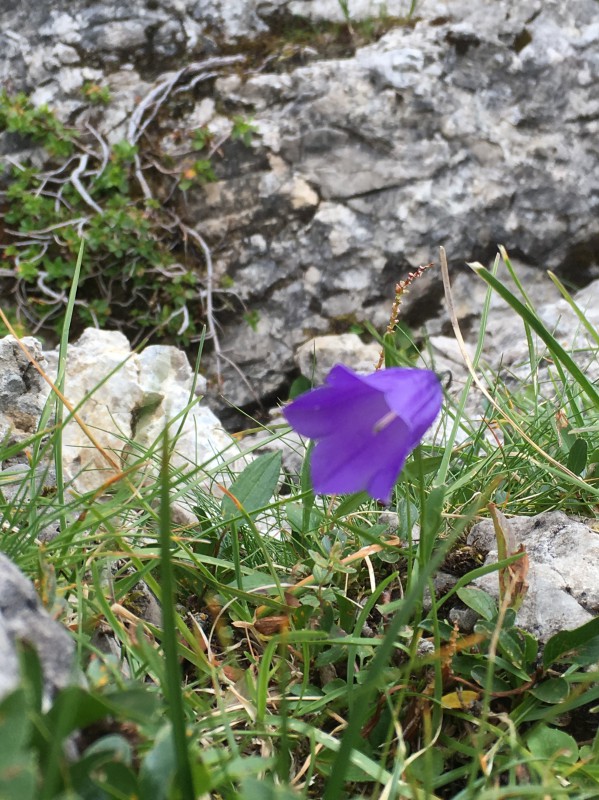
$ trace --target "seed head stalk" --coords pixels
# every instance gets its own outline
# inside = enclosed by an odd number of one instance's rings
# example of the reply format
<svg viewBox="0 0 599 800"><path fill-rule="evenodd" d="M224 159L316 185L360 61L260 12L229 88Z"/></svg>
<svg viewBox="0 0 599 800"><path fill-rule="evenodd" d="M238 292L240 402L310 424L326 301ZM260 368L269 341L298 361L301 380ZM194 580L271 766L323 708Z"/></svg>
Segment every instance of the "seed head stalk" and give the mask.
<svg viewBox="0 0 599 800"><path fill-rule="evenodd" d="M386 330L385 335L390 335L394 333L398 324L400 308L404 294L408 292L411 285L415 280L422 276L422 274L434 265L432 261L431 263L420 266L413 272L409 273L407 279L399 281L395 287L395 296L391 311L389 322ZM378 371L384 366L384 347L380 353L378 362L375 368Z"/></svg>

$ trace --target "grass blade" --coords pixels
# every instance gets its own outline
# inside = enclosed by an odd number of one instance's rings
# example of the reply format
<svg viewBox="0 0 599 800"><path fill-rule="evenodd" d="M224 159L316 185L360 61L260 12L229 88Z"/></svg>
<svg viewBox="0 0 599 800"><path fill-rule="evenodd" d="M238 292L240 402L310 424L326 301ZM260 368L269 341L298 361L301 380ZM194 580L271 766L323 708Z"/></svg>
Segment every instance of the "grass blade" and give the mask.
<svg viewBox="0 0 599 800"><path fill-rule="evenodd" d="M599 394L594 386L566 350L560 345L535 314L513 295L509 289L489 271L477 262L468 264L473 270L477 274L500 295L521 318L527 324L532 328L546 345L553 356L560 361L565 368L578 383L585 392L595 407L599 410Z"/></svg>
<svg viewBox="0 0 599 800"><path fill-rule="evenodd" d="M186 731L186 723L181 682L182 678L179 665L177 642L177 630L175 618L175 595L173 570L171 556L171 522L169 492L169 481L168 437L165 430L163 442L163 454L160 473L161 498L159 524L160 536L163 639L163 645L165 658L166 684L163 688L168 700L177 763L178 781L182 800L195 800L195 796Z"/></svg>

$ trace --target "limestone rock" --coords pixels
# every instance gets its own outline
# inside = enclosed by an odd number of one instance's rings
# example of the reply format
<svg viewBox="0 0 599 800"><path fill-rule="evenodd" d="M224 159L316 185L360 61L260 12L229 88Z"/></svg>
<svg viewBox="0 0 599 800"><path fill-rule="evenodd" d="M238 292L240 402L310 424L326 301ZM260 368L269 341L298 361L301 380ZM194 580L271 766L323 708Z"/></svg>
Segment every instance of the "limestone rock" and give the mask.
<svg viewBox="0 0 599 800"><path fill-rule="evenodd" d="M137 358L138 380L142 395L140 404L132 410L136 420L134 441L145 450L153 445L162 433L166 422L174 421L170 431L175 440L171 465L184 471L202 465L211 471L222 459L222 453L226 458L239 451L231 437L225 432L216 416L201 400L200 393L205 391L205 381L201 376L193 394L193 373L185 353L174 347L157 345L145 348ZM186 414L183 410L193 402L192 406Z"/></svg>
<svg viewBox="0 0 599 800"><path fill-rule="evenodd" d="M171 465L181 470L189 470L205 464L207 470L215 470L222 452L227 450L226 459L238 452L233 440L223 430L217 417L193 393L193 373L185 354L171 346L149 346L139 354L132 352L128 340L121 333L90 328L68 349L65 394L96 439L121 469L136 455L157 445L165 425L172 422L171 433L174 441ZM96 447L92 446L88 437L74 420L67 423L63 435L64 470L77 492L95 491L115 473L113 467ZM55 368L57 353L48 353L48 359ZM200 377L195 391L202 391L206 385ZM182 412L189 405L187 413Z"/></svg>
<svg viewBox="0 0 599 800"><path fill-rule="evenodd" d="M17 641L23 641L36 650L42 666L44 678L44 703L48 705L55 691L72 683L77 677L74 667L75 644L73 640L62 626L53 620L43 608L31 583L5 555L0 554L0 699L19 684L19 666L16 648Z"/></svg>
<svg viewBox="0 0 599 800"><path fill-rule="evenodd" d="M599 614L599 534L585 524L570 518L561 511L550 511L531 517L514 517L509 520L516 542L524 545L530 561L530 568L528 576L529 589L516 618L516 624L528 630L543 643L560 630L576 628ZM468 538L468 544L487 554L485 564L495 563L498 559L492 521L484 520L474 526ZM475 584L495 597L499 596L497 573L492 573L476 579Z"/></svg>
<svg viewBox="0 0 599 800"><path fill-rule="evenodd" d="M317 337L307 342L297 350L296 360L303 376L313 381L316 386L323 383L331 368L336 364L344 364L360 374L367 374L373 372L379 359L380 347L375 343L364 344L358 335L353 333Z"/></svg>
<svg viewBox="0 0 599 800"><path fill-rule="evenodd" d="M585 75L595 75L594 21L597 5L591 0L572 9L555 2L534 4L536 12L513 2L486 4L423 3L414 26L397 27L350 58L317 61L270 80L264 72L237 84L232 101L229 83L215 84L221 101L256 109L255 122L262 137L253 148L281 158L321 198L310 217L284 216L266 197L261 209L247 213L225 203L226 185L213 209L201 192L189 192L190 219L212 219L211 210L221 219L226 244L219 249L217 270L230 274L249 308L256 308L265 324L244 335L236 321L226 321L221 343L264 395L276 393L282 372L290 371L293 346L334 328L368 320L380 328L387 323L395 283L415 267L437 258L437 245L445 244L454 265L462 261L487 260L500 242L527 263L581 273L597 260L597 216L591 209L599 151L588 143L596 125L579 110L595 106ZM434 316L441 302L440 276L431 270L406 297L403 312L405 321ZM251 401L251 394L227 367L225 393L239 406ZM266 250L257 251L243 230L247 224L266 241ZM244 185L250 189L255 152L246 157L250 173ZM237 174L223 179L236 191L242 190ZM560 120L571 120L565 129Z"/></svg>
<svg viewBox="0 0 599 800"><path fill-rule="evenodd" d="M466 261L489 261L499 242L529 266L557 268L575 278L592 278L598 261L599 221L596 187L599 161L597 78L597 0L569 4L553 0L483 0L421 0L410 24L397 24L381 38L357 49L315 51L309 58L287 58L280 32L299 20L345 22L338 0L211 0L145 1L23 0L0 10L0 72L11 90L35 91L35 99L57 107L62 120L88 120L80 90L85 79L109 85L116 101L92 121L110 142L122 137L140 100L178 67L219 53L234 40L248 53L250 39L275 42L259 67L214 77L214 85L202 83L201 97L177 107L177 119L156 131L156 146L172 151L175 128L186 134L205 124L218 139L229 130L234 115L251 116L257 131L249 148L229 140L214 159L218 182L187 191L181 215L201 232L213 248L215 286L225 279L239 304L221 313L221 345L232 363L225 364L223 394L235 405L246 406L277 394L294 370L294 350L309 339L367 321L382 329L387 322L395 283L417 266L436 259L438 244L446 246L454 268ZM442 298L439 276L431 270L412 287L404 302L403 319L410 325L436 315ZM350 0L349 14L356 21L383 14L377 0ZM409 1L389 0L385 5L387 15L400 17L408 11ZM23 143L3 135L0 152L16 154ZM256 319L251 329L243 317L248 310ZM475 306L474 294L465 304Z"/></svg>
<svg viewBox="0 0 599 800"><path fill-rule="evenodd" d="M68 347L64 393L94 436L119 468L122 464L122 450L132 435L133 409L143 406L143 392L138 381L138 367L128 341L123 334L113 331L102 331L90 328L85 331L79 340ZM77 491L84 492L96 489L116 473L111 464L93 444L77 422L73 420L65 426L63 433L63 454L65 475ZM48 356L50 362L57 360L57 352Z"/></svg>
<svg viewBox="0 0 599 800"><path fill-rule="evenodd" d="M39 419L50 391L48 385L32 365L12 335L0 339L0 440L4 440L8 443L24 439L36 432ZM42 367L46 366L39 341L25 336L23 343Z"/></svg>

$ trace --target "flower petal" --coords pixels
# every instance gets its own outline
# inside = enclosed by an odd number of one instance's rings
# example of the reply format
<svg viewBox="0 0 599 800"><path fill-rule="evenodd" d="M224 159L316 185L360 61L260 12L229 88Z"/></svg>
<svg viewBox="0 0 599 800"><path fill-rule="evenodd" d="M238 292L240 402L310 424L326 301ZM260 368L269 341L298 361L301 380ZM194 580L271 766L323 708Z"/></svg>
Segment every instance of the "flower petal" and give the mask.
<svg viewBox="0 0 599 800"><path fill-rule="evenodd" d="M301 396L284 409L284 414L291 426L300 433L318 441L312 454L311 468L314 490L321 494L340 494L366 490L371 496L384 502L390 502L393 488L408 455L420 441L440 410L442 399L442 391L437 376L429 370L397 368L382 370L366 376L356 374L343 365L336 365L327 376L325 385Z"/></svg>
<svg viewBox="0 0 599 800"><path fill-rule="evenodd" d="M378 414L378 410L370 410L373 397L378 398L382 409L385 401L383 391L368 385L344 365L336 365L328 374L325 385L303 394L283 409L283 414L291 426L300 434L315 439L334 434L339 430L355 431L356 420Z"/></svg>
<svg viewBox="0 0 599 800"><path fill-rule="evenodd" d="M433 422L440 410L442 403L443 395L439 379L433 371L421 369L388 368L374 373L368 376L362 376L363 381L372 387L384 392L386 401L389 407L410 426L418 442Z"/></svg>
<svg viewBox="0 0 599 800"><path fill-rule="evenodd" d="M397 419L377 434L372 434L372 427L366 432L357 430L353 436L338 437L330 436L317 443L312 454L311 471L314 490L321 494L335 494L350 493L365 490L373 497L384 502L390 502L393 487L409 453L413 449L411 432L402 420Z"/></svg>

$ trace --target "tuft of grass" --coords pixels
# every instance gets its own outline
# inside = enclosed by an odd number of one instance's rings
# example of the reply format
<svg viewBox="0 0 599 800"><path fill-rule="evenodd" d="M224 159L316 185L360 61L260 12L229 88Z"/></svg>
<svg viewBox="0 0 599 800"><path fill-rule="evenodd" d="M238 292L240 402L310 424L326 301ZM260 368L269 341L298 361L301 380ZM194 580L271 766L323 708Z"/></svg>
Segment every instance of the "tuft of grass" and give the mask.
<svg viewBox="0 0 599 800"><path fill-rule="evenodd" d="M498 261L491 271L477 265L471 279L487 282L478 338L462 393L447 400L433 436L413 454L398 483L392 508L393 530L379 505L364 496L316 497L310 487L307 450L299 476L282 472L280 454L248 443L245 467L229 452L211 463L175 468L170 457L195 398L148 449L123 440L129 460L99 492L77 493L62 472L61 433L78 412L53 393L36 433L26 441L0 447L0 461L18 464L0 474L0 546L35 582L46 609L73 632L82 682L58 693L48 709L42 703L42 675L34 652L23 650L23 685L0 703L0 796L24 798L244 798L408 798L434 800L596 798L599 794L598 678L599 620L552 638L543 650L532 634L517 628L515 611L524 591L511 579L525 576L524 558L502 539L503 517L559 508L585 517L595 526L598 517L599 411L592 382L539 318L523 286L510 291L496 279ZM528 347L528 381L484 366L485 335L495 291L507 301L526 324ZM502 556L498 565L485 566L463 544L472 522L493 513ZM458 600L479 614L473 633L461 633L449 622L449 610ZM496 570L503 590L499 602L469 585L473 579ZM435 592L432 578L451 562L460 575L453 589ZM385 356L402 365L420 357L413 346L392 352L394 337L385 338ZM267 447L294 446L283 425L268 430ZM583 314L556 279L552 278L588 333L599 358L599 345ZM181 500L194 510L197 522L176 523L170 509ZM148 599L161 602L160 620L148 613ZM448 308L451 316L451 288L446 274Z"/></svg>

